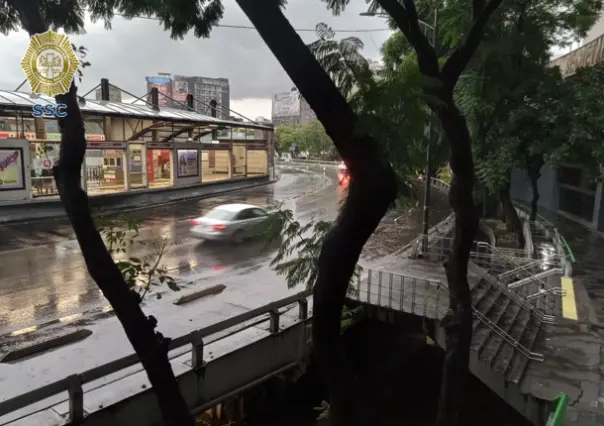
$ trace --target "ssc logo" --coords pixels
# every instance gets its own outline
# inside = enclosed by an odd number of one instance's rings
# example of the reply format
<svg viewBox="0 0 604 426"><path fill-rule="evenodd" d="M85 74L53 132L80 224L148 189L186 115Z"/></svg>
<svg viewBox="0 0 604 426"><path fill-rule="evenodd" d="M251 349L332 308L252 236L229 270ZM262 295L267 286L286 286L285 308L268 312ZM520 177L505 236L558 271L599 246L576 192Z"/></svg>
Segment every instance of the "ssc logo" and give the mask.
<svg viewBox="0 0 604 426"><path fill-rule="evenodd" d="M80 63L67 36L63 34L59 34L52 31L48 31L44 33L32 36L27 50L21 62L22 67L34 93L52 96L67 93Z"/></svg>

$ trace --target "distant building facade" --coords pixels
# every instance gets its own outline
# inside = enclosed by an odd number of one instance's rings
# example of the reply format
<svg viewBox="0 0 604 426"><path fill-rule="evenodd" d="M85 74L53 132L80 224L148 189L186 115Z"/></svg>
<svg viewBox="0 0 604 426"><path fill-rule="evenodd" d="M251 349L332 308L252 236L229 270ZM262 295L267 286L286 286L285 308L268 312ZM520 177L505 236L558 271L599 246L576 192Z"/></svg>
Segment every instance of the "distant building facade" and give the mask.
<svg viewBox="0 0 604 426"><path fill-rule="evenodd" d="M109 101L114 102L122 102L122 94L121 90L113 86L109 85ZM101 89L97 89L95 92L95 97L97 101L101 101L102 99L101 93Z"/></svg>
<svg viewBox="0 0 604 426"><path fill-rule="evenodd" d="M302 97L300 99L300 124L304 125L309 123L312 120L317 118L316 115L306 100Z"/></svg>
<svg viewBox="0 0 604 426"><path fill-rule="evenodd" d="M186 102L187 94L192 94L195 99L194 106L196 112L207 115L211 115L210 101L216 100L217 104L216 117L222 119L229 120L230 112L230 89L229 80L225 78L214 78L195 76L185 76L176 75L169 77L165 76L155 77L147 77L147 91L149 92L152 87L157 87L160 93L159 100L160 107L165 106L180 109L187 109L184 105Z"/></svg>
<svg viewBox="0 0 604 426"><path fill-rule="evenodd" d="M291 90L293 91L274 94L272 100L272 108L271 121L275 126L284 125L294 125L299 124L304 125L317 117L306 100L300 96L300 93L296 90Z"/></svg>

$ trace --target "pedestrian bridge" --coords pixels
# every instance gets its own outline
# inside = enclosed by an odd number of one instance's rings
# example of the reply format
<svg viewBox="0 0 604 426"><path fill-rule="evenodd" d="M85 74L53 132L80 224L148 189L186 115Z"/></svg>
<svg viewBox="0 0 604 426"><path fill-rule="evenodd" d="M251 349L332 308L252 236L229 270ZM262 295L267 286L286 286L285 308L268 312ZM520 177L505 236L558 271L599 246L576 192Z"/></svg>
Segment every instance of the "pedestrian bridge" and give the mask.
<svg viewBox="0 0 604 426"><path fill-rule="evenodd" d="M486 242L476 242L472 250L469 277L472 290L474 317L472 351L470 369L472 373L535 425L563 425L567 400L562 398L557 406L526 392L522 382L530 379L531 364L544 361L540 347L544 326L555 321L559 306L560 287L556 283L563 271L563 257L554 256L546 262L520 251L498 249ZM303 369L309 350L309 330L307 326L312 316L312 302L309 293L302 292L171 340L169 357L181 390L192 413L200 414L274 377ZM49 426L85 424L89 426L125 425L155 426L163 423L147 378L135 354L76 374L0 403L0 425L26 425ZM388 270L369 270L357 283L357 290L350 301L364 306L365 315L395 323L411 316L423 318L428 335L444 349L444 330L439 323L448 310L448 291L442 263L449 253L452 240L448 237L453 222L451 217L432 229L422 249L421 238L406 251L417 259L403 259Z"/></svg>

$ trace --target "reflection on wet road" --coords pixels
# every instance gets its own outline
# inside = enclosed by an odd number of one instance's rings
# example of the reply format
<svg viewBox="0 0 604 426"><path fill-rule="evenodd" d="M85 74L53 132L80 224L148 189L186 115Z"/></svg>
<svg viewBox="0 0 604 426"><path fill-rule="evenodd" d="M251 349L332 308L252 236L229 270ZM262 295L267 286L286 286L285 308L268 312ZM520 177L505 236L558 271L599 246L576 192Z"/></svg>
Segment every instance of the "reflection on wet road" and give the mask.
<svg viewBox="0 0 604 426"><path fill-rule="evenodd" d="M236 246L225 244L209 244L191 237L189 231L189 220L203 214L215 206L226 203L240 202L263 206L283 202L283 208L292 209L298 220L316 219L333 219L337 213L338 201L344 196L329 168L325 173L322 167L307 171L283 169L281 180L275 184L226 194L209 199L185 201L132 212L145 220L138 239L146 244L133 246L130 255L143 257L154 252L153 246L163 238L170 245L162 261L179 283L203 280L219 275L230 281L243 281L250 272L260 272L269 279L276 277L268 267L279 242L266 249L264 242L252 242ZM88 274L69 225L62 221L41 222L0 227L0 315L0 335L106 305L106 301Z"/></svg>

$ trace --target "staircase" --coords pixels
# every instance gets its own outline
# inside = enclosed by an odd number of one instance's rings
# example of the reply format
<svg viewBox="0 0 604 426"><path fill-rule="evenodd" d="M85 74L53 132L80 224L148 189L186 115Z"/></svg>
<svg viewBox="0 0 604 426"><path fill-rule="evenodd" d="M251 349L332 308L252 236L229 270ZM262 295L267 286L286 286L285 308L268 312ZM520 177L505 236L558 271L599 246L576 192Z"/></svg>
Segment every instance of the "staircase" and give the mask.
<svg viewBox="0 0 604 426"><path fill-rule="evenodd" d="M536 341L540 335L543 322L525 303L510 296L508 292L487 279L481 279L472 292L472 299L474 310L473 335L471 350L477 353L478 359L487 364L495 372L505 377L506 381L519 384L523 377L526 368L530 360L543 361L543 355L533 351Z"/></svg>

